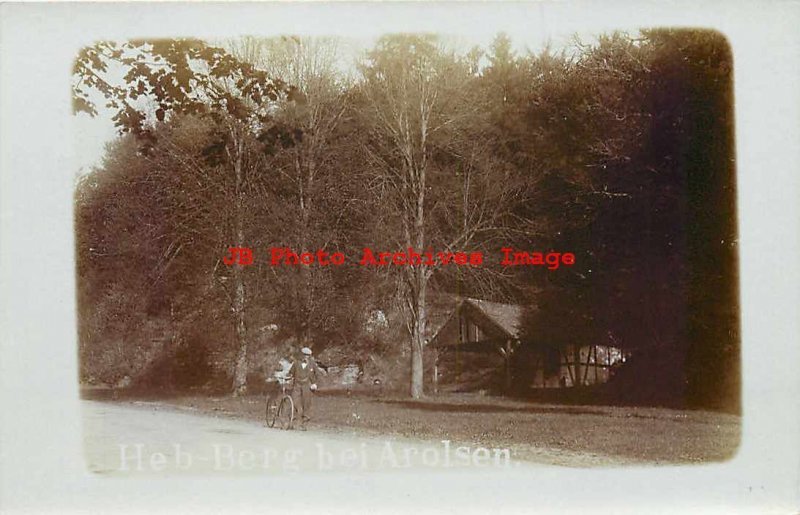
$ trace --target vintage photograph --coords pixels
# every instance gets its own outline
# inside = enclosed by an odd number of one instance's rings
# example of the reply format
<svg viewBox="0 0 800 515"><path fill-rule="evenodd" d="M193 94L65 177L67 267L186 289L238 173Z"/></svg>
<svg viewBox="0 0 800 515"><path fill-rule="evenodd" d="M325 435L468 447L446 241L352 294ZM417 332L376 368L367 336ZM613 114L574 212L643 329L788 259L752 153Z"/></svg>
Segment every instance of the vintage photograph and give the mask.
<svg viewBox="0 0 800 515"><path fill-rule="evenodd" d="M587 468L725 463L737 454L742 428L738 228L732 49L717 30L663 27L567 34L559 40L526 39L498 30L490 39L446 33L400 32L369 38L300 35L101 40L79 50L72 67L73 120L82 135L75 152L84 159L74 188L78 378L86 470L112 478L159 474L281 474L302 471L539 467Z"/></svg>

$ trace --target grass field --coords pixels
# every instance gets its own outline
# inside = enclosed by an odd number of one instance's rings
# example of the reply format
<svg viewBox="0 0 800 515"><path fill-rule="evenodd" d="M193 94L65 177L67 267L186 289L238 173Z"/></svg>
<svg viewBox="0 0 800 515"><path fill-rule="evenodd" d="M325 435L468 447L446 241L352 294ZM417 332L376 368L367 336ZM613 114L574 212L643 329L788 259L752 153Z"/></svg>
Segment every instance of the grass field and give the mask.
<svg viewBox="0 0 800 515"><path fill-rule="evenodd" d="M515 459L544 462L568 466L602 466L607 465L700 463L727 460L735 454L739 443L741 420L739 416L714 412L674 410L658 408L585 406L541 404L468 394L440 396L413 401L406 398L320 393L315 396L309 431L316 431L398 437L429 441L449 440L454 443L491 448L508 448ZM264 409L263 396L224 397L183 396L160 400L166 404L216 415L262 421Z"/></svg>

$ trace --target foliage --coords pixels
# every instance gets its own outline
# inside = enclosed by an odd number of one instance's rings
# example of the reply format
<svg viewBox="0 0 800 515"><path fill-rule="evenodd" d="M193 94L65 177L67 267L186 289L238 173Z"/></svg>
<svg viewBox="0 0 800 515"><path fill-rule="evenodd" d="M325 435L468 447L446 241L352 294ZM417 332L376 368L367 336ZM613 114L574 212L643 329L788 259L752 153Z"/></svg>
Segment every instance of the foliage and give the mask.
<svg viewBox="0 0 800 515"><path fill-rule="evenodd" d="M615 387L626 393L650 376L671 398L705 405L737 402L738 332L732 116L731 57L724 37L710 31L646 30L635 36L615 32L562 52L517 53L510 38L500 33L489 48L457 52L428 34L383 36L363 58L354 77L341 73L336 40L292 38L235 40L221 49L196 40L102 42L82 51L75 63L75 110L98 114L103 97L123 137L109 148L104 166L80 180L75 196L83 375L118 377L140 373L159 355L188 369L210 367L228 376L261 345L311 345L363 361L363 354L381 354L384 364L417 356L430 330L430 296L444 292L533 305L523 327L526 342L553 346L610 339L635 355ZM392 250L406 247L483 251L488 263L478 268L269 267L268 247L345 252L351 260L365 247ZM576 264L551 273L532 267L499 267L496 259L500 246L575 253ZM219 264L228 246L240 243L255 249L258 265L241 270ZM391 332L370 331L369 319L377 310L386 315ZM261 338L261 328L278 326L275 338ZM410 381L422 370L421 361L411 367ZM404 327L410 346L397 341ZM177 374L190 384L198 378Z"/></svg>
<svg viewBox="0 0 800 515"><path fill-rule="evenodd" d="M74 111L97 115L93 92L98 92L106 99L108 107L115 111L113 119L120 132L132 132L138 135L147 134L155 120L164 121L169 113L200 114L212 112L224 112L240 121L251 122L255 119L263 122L269 118L269 106L282 94L293 94L294 90L268 76L266 72L237 59L221 48L210 46L203 41L195 39L166 39L162 40L133 40L125 42L100 42L79 52L73 68L74 83L73 88ZM114 80L120 76L123 86Z"/></svg>
<svg viewBox="0 0 800 515"><path fill-rule="evenodd" d="M575 174L566 174L578 200L587 214L585 224L563 226L547 240L551 245L574 249L581 264L575 277L552 277L544 287L549 291L532 299L540 308L529 316L528 328L536 339L568 344L567 339L587 337L580 323L570 332L547 336L538 328L559 326L591 316L594 339L613 340L639 355L630 364L629 382L619 390L634 393L636 383L659 380L668 398L707 404L713 399L724 399L729 406L735 403L737 387L724 378L738 376L737 333L733 244L735 240L733 197L730 74L730 58L725 40L719 34L701 31L645 31L639 40L618 34L600 38L596 46L586 46L570 70L581 96L570 93L564 105L584 111L579 124L567 130L578 137L563 140L567 148L553 151L569 155L576 159Z"/></svg>

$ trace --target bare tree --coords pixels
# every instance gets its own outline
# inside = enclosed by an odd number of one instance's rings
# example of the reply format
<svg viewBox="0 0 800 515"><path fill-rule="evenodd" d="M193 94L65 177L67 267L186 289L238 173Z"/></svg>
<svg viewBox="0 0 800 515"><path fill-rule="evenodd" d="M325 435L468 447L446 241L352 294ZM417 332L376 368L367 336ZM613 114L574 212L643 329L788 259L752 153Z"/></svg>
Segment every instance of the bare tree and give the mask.
<svg viewBox="0 0 800 515"><path fill-rule="evenodd" d="M445 50L434 37L402 35L382 38L362 66L362 96L367 107L370 144L366 150L371 164L378 173L373 189L400 224L400 239L393 243L422 252L435 244L437 251L454 251L488 245L492 238L502 238L503 219L513 190L513 181L497 180L503 171L498 162L491 159L489 146L479 138L481 102L473 87L476 76L468 58L462 58ZM428 284L435 271L434 267L418 264L403 268L402 297L407 313L411 347L411 396L416 399L423 395L423 353L426 337ZM488 172L495 173L491 181Z"/></svg>
<svg viewBox="0 0 800 515"><path fill-rule="evenodd" d="M293 248L299 253L310 252L327 247L338 230L338 225L345 221L342 217L331 218L325 209L341 190L340 179L333 176L340 168L337 163L343 141L335 141L335 134L347 109L345 90L347 86L342 72L337 68L338 49L337 40L329 38L301 38L297 37L259 38L247 37L229 43L232 53L264 70L294 88L293 98L280 103L275 114L276 120L292 132L292 142L275 155L271 162L276 173L274 189L283 183L289 187L280 193L283 208L296 215L291 226L280 236L292 240L280 243L293 243ZM312 338L312 327L322 305L320 287L326 281L322 276L332 271L302 266L297 269L300 287L295 289L299 311L294 318L299 326L297 337L301 345L310 345Z"/></svg>

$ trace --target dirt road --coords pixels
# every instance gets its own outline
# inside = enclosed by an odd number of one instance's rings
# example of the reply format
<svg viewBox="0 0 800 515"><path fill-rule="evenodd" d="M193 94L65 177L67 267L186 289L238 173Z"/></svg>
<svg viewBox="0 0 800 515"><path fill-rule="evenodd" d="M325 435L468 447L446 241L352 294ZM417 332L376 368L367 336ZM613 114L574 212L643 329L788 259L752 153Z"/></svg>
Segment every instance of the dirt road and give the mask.
<svg viewBox="0 0 800 515"><path fill-rule="evenodd" d="M569 464L579 466L604 464L619 465L621 461L594 455L569 455L556 449L539 449L537 463L516 460L509 449L472 446L445 440L425 442L393 437L376 437L344 432L320 431L286 431L268 428L254 421L202 414L189 408L176 408L158 403L137 401L121 403L83 401L85 451L89 470L103 475L270 474L309 471L365 471L395 469L418 469L540 467L552 464Z"/></svg>

